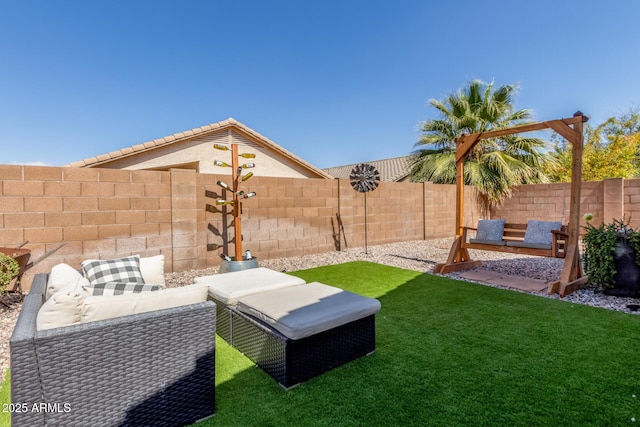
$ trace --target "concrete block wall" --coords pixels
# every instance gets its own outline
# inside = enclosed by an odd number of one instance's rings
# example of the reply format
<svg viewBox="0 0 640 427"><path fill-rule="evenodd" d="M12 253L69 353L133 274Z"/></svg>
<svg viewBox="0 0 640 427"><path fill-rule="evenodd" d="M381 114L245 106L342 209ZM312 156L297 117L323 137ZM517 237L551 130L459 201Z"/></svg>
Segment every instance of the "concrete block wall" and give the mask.
<svg viewBox="0 0 640 427"><path fill-rule="evenodd" d="M250 249L253 255L263 259L298 256L340 250L350 247L360 247L365 245L365 217L364 194L353 190L348 180L332 180L256 177L243 184L241 188L247 191L255 191L259 196L244 201L242 218L243 250ZM453 221L441 220L439 227L425 227L424 215L425 209L432 210L433 206L425 207L424 184L384 182L374 191L367 194L366 222L367 230L366 238L369 245L427 238L449 236L453 231ZM233 220L230 207L213 207L217 198L230 199L230 195L215 184L218 179L230 183L230 176L203 175L198 176L200 187L198 191L200 247L217 244L234 239ZM233 256L234 246L230 245L203 255L207 265L217 265L221 251ZM448 188L443 192L453 200L455 189L451 186L436 186Z"/></svg>
<svg viewBox="0 0 640 427"><path fill-rule="evenodd" d="M526 185L520 186L514 189L512 198L508 200L500 207L492 211L492 218L506 218L508 222L526 224L529 219L567 222L569 217L570 199L570 184L560 183L544 184ZM582 199L584 200L589 195L590 191L585 184L582 189Z"/></svg>
<svg viewBox="0 0 640 427"><path fill-rule="evenodd" d="M359 193L352 188L348 180L340 180L340 215L344 224L346 240L349 247L383 244L392 242L424 239L424 197L422 184L382 182L376 190L366 193Z"/></svg>
<svg viewBox="0 0 640 427"><path fill-rule="evenodd" d="M422 184L423 188L425 204L424 215L425 219L424 232L425 238L452 237L455 230L456 206L456 190L454 185L440 185L427 182ZM477 203L475 203L473 189L470 187L465 187L464 202L464 214L463 225L474 226L481 217Z"/></svg>
<svg viewBox="0 0 640 427"><path fill-rule="evenodd" d="M25 247L32 250L32 260L37 259L65 242L64 246L30 270L25 279L26 288L30 282L30 278L34 273L48 271L54 265L63 261L79 269L81 260L93 258L110 258L137 253L145 256L165 254L169 271L173 270L172 259L173 243L171 237L172 222L170 175L166 172L95 169L0 165L1 190L0 209L0 246L15 247L28 241Z"/></svg>
<svg viewBox="0 0 640 427"><path fill-rule="evenodd" d="M171 221L172 267L173 271L183 271L201 266L202 249L198 243L198 214L199 209L196 192L197 174L192 170L172 169L170 173L171 207Z"/></svg>
<svg viewBox="0 0 640 427"><path fill-rule="evenodd" d="M250 250L252 255L263 259L298 256L335 250L335 246L333 234L337 227L335 215L338 211L337 182L329 180L264 177L253 177L239 187L246 192L257 192L257 197L242 200L242 242L243 250ZM215 199L231 200L232 195L215 184L219 179L230 185L231 180L230 176L200 174L198 178L198 198L199 214L198 221L199 247L215 244L220 245L235 239L233 221L232 206L215 206ZM233 243L219 250L207 251L203 256L207 265L217 265L220 261L219 254L223 252L233 257L236 248Z"/></svg>
<svg viewBox="0 0 640 427"><path fill-rule="evenodd" d="M229 183L229 176L196 173L192 171L176 169L169 171L141 171L0 165L0 245L13 248L28 241L26 247L32 249L32 259L37 259L64 242L63 247L30 270L23 281L27 290L33 274L50 270L53 265L63 262L79 269L81 260L92 258L108 259L134 254L145 256L165 254L167 272L206 268L220 264L219 252L234 254L234 244L213 251L210 246L234 239L232 207L214 205L217 198L232 198L215 184L220 179ZM243 247L262 259L299 256L365 246L365 216L364 195L353 190L348 180L254 177L241 186L246 191L255 191L259 196L243 201L242 219ZM400 241L452 236L454 229L455 207L455 186L427 183L383 183L367 195L366 224L367 244L373 245ZM473 220L472 205L467 201L467 212Z"/></svg>
<svg viewBox="0 0 640 427"><path fill-rule="evenodd" d="M640 179L633 179L631 180L624 180L624 184L622 189L623 211L623 216L630 221L630 226L637 229L640 229Z"/></svg>
<svg viewBox="0 0 640 427"><path fill-rule="evenodd" d="M640 180L636 179L627 180L620 178L582 182L581 191L580 212L581 226L587 225L583 218L585 213L592 213L594 217L592 224L608 223L614 219L626 218L631 220L631 226L640 227ZM570 213L570 183L524 185L514 189L514 196L500 207L492 211L492 218L506 218L508 222L522 223L526 224L529 219L560 221L567 224Z"/></svg>

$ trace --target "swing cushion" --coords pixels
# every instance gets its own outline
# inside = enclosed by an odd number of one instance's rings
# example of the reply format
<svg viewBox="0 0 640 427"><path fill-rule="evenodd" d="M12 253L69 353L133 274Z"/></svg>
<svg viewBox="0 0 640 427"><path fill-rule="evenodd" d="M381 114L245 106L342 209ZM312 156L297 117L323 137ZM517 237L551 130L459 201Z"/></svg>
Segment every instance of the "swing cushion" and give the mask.
<svg viewBox="0 0 640 427"><path fill-rule="evenodd" d="M493 240L473 239L469 239L469 242L475 244L493 245L496 246L504 246L508 243L502 240L495 241L497 240Z"/></svg>
<svg viewBox="0 0 640 427"><path fill-rule="evenodd" d="M523 243L530 244L537 244L548 245L549 249L552 242L552 230L561 230L561 222L546 221L528 220L527 226Z"/></svg>
<svg viewBox="0 0 640 427"><path fill-rule="evenodd" d="M470 243L476 243L500 245L506 244L503 240L504 230L506 219L497 219L495 220L479 220L477 226L476 239L470 239Z"/></svg>
<svg viewBox="0 0 640 427"><path fill-rule="evenodd" d="M517 241L510 241L506 243L506 246L513 247L519 247L535 249L541 249L550 250L552 246L551 244L535 243L529 243L522 241L523 242Z"/></svg>

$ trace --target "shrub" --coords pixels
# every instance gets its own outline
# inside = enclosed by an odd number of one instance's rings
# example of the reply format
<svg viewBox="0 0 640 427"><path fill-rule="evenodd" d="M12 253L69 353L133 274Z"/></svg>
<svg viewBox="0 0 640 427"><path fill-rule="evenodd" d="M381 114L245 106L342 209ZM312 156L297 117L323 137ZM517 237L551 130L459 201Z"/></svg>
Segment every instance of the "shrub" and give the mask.
<svg viewBox="0 0 640 427"><path fill-rule="evenodd" d="M587 232L583 235L584 253L583 258L585 270L590 282L598 290L604 290L614 287L614 280L616 273L614 262L616 251L626 246L634 249L636 256L636 264L640 265L640 233L629 226L629 221L614 219L611 223L605 224L604 223L596 227L588 222L584 228Z"/></svg>
<svg viewBox="0 0 640 427"><path fill-rule="evenodd" d="M18 275L19 271L19 265L17 261L13 258L5 254L0 253L0 294L4 293L9 283Z"/></svg>

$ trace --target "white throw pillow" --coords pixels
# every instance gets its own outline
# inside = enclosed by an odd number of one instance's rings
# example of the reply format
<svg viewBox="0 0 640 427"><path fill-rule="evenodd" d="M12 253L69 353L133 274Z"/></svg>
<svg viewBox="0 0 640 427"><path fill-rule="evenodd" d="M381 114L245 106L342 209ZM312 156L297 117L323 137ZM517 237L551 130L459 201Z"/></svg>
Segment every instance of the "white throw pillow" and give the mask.
<svg viewBox="0 0 640 427"><path fill-rule="evenodd" d="M90 294L83 289L83 284L89 284L86 279L81 277L74 283L68 284L57 292L43 304L38 313L36 321L36 330L43 330L72 325L80 322L83 302Z"/></svg>
<svg viewBox="0 0 640 427"><path fill-rule="evenodd" d="M165 286L165 276L164 271L165 259L165 255L156 255L158 256L146 257L140 257L140 271L146 284L160 285Z"/></svg>
<svg viewBox="0 0 640 427"><path fill-rule="evenodd" d="M81 312L81 323L101 320L134 314L175 307L206 301L209 287L205 284L195 284L182 287L164 289L152 292L133 293L111 296L89 296L84 301Z"/></svg>
<svg viewBox="0 0 640 427"><path fill-rule="evenodd" d="M78 279L83 278L82 274L72 267L66 264L62 263L53 267L49 276L46 291L46 298L48 299L64 287L70 284L75 286Z"/></svg>

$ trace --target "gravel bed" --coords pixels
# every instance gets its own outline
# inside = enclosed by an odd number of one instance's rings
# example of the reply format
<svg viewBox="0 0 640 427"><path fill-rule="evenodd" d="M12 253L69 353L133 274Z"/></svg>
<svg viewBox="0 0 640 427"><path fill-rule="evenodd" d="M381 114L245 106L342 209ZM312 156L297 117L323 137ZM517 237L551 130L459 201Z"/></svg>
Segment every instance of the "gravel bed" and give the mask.
<svg viewBox="0 0 640 427"><path fill-rule="evenodd" d="M22 305L18 296L9 295L4 300L11 304L9 308L2 304L0 304L0 385L4 380L6 371L9 366L9 340L14 328L20 309Z"/></svg>
<svg viewBox="0 0 640 427"><path fill-rule="evenodd" d="M412 241L373 246L368 247L366 253L364 248L350 248L340 252L333 252L270 260L259 260L260 266L283 272L295 271L327 265L333 265L356 260L364 260L421 272L432 272L435 264L445 261L451 248L452 238ZM504 274L518 275L547 281L558 280L564 260L484 251L471 251L472 259L483 260L483 265L477 269L494 271ZM627 304L638 304L636 299L605 296L586 287L562 299L565 301L629 313L640 314L640 312L632 312L627 308ZM16 302L9 309L0 304L0 382L4 381L4 376L9 364L9 339L13 330L21 304ZM214 274L218 272L216 268L166 274L167 287L183 286L192 283L195 277ZM561 299L558 295L548 295L545 290L535 294L543 297ZM464 280L456 273L450 273L448 277ZM510 289L502 286L488 284L488 286Z"/></svg>

